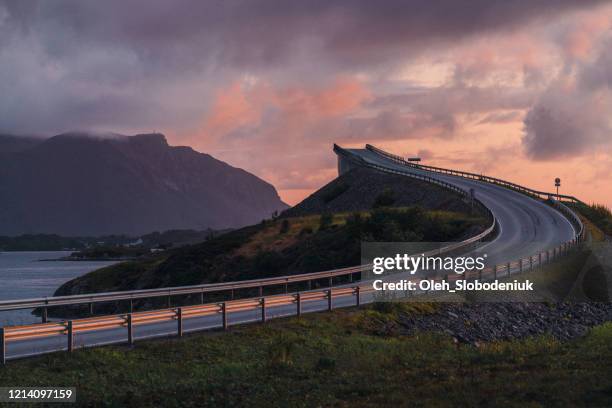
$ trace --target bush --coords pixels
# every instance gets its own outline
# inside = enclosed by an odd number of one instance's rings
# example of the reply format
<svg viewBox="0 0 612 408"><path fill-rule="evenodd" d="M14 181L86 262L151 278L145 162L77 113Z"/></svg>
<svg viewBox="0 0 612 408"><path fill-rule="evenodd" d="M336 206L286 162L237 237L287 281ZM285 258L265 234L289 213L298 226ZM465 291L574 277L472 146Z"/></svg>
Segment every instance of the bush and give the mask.
<svg viewBox="0 0 612 408"><path fill-rule="evenodd" d="M279 335L272 344L268 352L268 361L271 367L280 368L292 365L293 363L293 356L297 347L302 341L296 334L284 332Z"/></svg>
<svg viewBox="0 0 612 408"><path fill-rule="evenodd" d="M283 219L280 229L280 234L284 234L288 232L289 230L290 225L289 220L285 219Z"/></svg>
<svg viewBox="0 0 612 408"><path fill-rule="evenodd" d="M325 230L329 228L333 223L333 215L329 213L326 213L321 215L319 225L319 230Z"/></svg>
<svg viewBox="0 0 612 408"><path fill-rule="evenodd" d="M301 236L303 236L308 234L312 234L313 233L313 229L312 228L307 226L308 227L303 227L299 234Z"/></svg>
<svg viewBox="0 0 612 408"><path fill-rule="evenodd" d="M316 370L331 370L335 369L336 365L336 361L334 359L327 357L320 357L316 365Z"/></svg>
<svg viewBox="0 0 612 408"><path fill-rule="evenodd" d="M269 275L273 275L277 274L282 271L285 266L285 260L283 256L277 252L271 251L262 251L257 254L254 260L254 267L256 271Z"/></svg>
<svg viewBox="0 0 612 408"><path fill-rule="evenodd" d="M593 204L588 206L584 205L578 205L577 208L580 213L581 213L606 234L608 235L612 235L612 213L609 208L603 205L597 204Z"/></svg>
<svg viewBox="0 0 612 408"><path fill-rule="evenodd" d="M376 198L371 208L375 208L387 207L392 206L396 201L393 190L389 188L385 188Z"/></svg>

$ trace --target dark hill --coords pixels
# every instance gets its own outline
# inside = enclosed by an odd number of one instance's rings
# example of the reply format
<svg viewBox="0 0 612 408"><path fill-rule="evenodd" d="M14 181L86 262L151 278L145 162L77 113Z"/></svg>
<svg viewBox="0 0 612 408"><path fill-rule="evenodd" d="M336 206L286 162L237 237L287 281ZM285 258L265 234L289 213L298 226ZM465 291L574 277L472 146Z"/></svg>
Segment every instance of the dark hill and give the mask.
<svg viewBox="0 0 612 408"><path fill-rule="evenodd" d="M122 263L92 272L68 282L58 289L55 295L65 295L109 291L163 287L241 280L319 271L359 264L362 240L387 242L398 241L419 241L440 242L460 240L482 231L488 222L478 214L468 215L469 207L462 202L459 196L442 189L401 176L395 177L363 169L356 169L331 182L294 208L307 215L290 217L293 209L284 212L283 217L232 231L202 243L171 250L136 261ZM325 205L319 204L341 183L347 183L349 187L342 187L343 192ZM329 217L310 215L317 212L317 205L324 210L339 213ZM378 202L381 207L370 211L349 212L349 206L359 210L372 208ZM394 194L403 196L394 203L389 203L389 190ZM432 212L414 204L431 207ZM362 193L370 192L374 198ZM328 217L331 224L323 222Z"/></svg>
<svg viewBox="0 0 612 408"><path fill-rule="evenodd" d="M133 235L173 229L235 228L254 223L271 216L273 212L287 208L272 185L247 172L187 147L169 146L162 134L145 134L127 137L118 135L99 137L84 134L70 133L60 135L17 149L0 151L0 234L5 235L17 235L27 233L53 233L68 236L123 234Z"/></svg>
<svg viewBox="0 0 612 408"><path fill-rule="evenodd" d="M11 153L26 150L33 147L38 144L43 142L45 139L28 136L16 136L12 135L0 134L0 153Z"/></svg>
<svg viewBox="0 0 612 408"><path fill-rule="evenodd" d="M404 176L385 173L373 169L363 168L355 168L330 182L298 204L282 213L282 217L293 217L314 214L344 212L367 210L380 206L391 206L400 207L416 205L429 210L439 210L463 212L469 212L469 206L460 199L458 195L438 186Z"/></svg>

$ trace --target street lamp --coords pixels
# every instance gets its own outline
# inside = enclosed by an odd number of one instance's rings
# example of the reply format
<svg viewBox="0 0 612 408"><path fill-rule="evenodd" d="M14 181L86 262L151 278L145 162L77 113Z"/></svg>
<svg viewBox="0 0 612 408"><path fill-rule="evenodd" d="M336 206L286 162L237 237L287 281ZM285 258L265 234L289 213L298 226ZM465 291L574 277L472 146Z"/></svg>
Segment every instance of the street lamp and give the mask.
<svg viewBox="0 0 612 408"><path fill-rule="evenodd" d="M555 184L557 192L557 199L559 202L559 188L561 184L561 179L559 178L555 178Z"/></svg>

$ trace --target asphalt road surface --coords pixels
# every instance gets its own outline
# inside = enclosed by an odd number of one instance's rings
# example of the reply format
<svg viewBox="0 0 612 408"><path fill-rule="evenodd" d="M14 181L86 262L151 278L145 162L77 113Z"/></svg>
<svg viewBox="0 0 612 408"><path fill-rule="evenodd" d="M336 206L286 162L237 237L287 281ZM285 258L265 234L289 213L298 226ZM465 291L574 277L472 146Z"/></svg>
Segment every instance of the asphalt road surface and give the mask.
<svg viewBox="0 0 612 408"><path fill-rule="evenodd" d="M358 155L367 162L393 169L425 175L457 186L465 190L474 189L476 198L492 211L498 222L499 230L495 240L478 249L487 253L489 264L500 264L543 251L559 245L572 239L576 232L570 222L559 212L553 208L543 203L518 192L477 180L465 179L460 177L422 170L402 165L366 149L347 149L350 153Z"/></svg>

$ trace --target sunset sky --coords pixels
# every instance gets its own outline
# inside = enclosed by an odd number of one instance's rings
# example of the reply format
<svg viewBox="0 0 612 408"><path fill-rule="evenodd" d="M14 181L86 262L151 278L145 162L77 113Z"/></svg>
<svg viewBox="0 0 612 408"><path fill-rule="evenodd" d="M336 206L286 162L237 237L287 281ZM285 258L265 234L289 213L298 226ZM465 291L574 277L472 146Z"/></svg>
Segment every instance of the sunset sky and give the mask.
<svg viewBox="0 0 612 408"><path fill-rule="evenodd" d="M523 0L353 1L185 1L0 1L0 133L27 135L51 135L71 130L129 133L162 131L173 145L187 145L252 172L275 185L284 200L292 205L336 176L336 159L331 145L360 146L368 142L402 155L420 155L424 163L485 173L539 189L552 190L554 177L562 178L561 192L612 206L612 1Z"/></svg>

